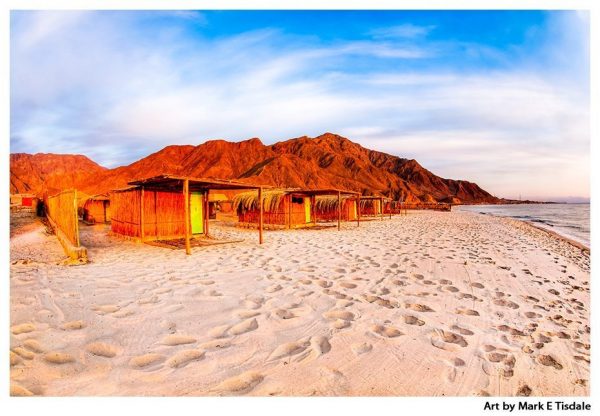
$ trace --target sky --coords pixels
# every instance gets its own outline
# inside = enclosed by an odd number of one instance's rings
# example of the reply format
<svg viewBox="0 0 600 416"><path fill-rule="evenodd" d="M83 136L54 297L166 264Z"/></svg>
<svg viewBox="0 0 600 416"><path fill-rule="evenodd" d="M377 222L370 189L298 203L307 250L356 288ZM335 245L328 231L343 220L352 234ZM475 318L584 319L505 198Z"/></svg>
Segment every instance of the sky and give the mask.
<svg viewBox="0 0 600 416"><path fill-rule="evenodd" d="M12 11L10 34L10 152L84 154L105 167L127 165L170 144L199 144L211 139L242 140L258 136L265 144L307 135L312 137L328 132L337 133L368 148L415 160L440 177L473 181L498 197L563 200L590 196L589 19L587 12L563 11Z"/></svg>

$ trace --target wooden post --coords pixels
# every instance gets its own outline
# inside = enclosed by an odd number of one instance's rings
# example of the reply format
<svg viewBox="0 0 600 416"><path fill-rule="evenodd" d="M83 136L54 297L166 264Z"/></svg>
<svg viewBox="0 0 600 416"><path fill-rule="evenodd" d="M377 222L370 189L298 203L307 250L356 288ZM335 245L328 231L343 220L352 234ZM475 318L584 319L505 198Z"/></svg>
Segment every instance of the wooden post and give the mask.
<svg viewBox="0 0 600 416"><path fill-rule="evenodd" d="M390 219L392 219L392 201L390 198L389 204L389 208L390 212L389 211L390 216L389 214Z"/></svg>
<svg viewBox="0 0 600 416"><path fill-rule="evenodd" d="M205 195L205 205L204 214L205 227L204 229L206 238L207 237L209 237L209 222L210 218L209 207L209 194L210 190L208 189L207 188Z"/></svg>
<svg viewBox="0 0 600 416"><path fill-rule="evenodd" d="M380 219L383 220L384 215L383 198L380 198Z"/></svg>
<svg viewBox="0 0 600 416"><path fill-rule="evenodd" d="M341 230L341 193L342 192L338 191L338 231Z"/></svg>
<svg viewBox="0 0 600 416"><path fill-rule="evenodd" d="M262 189L262 185L258 190L259 210L259 244L263 244L263 202Z"/></svg>
<svg viewBox="0 0 600 416"><path fill-rule="evenodd" d="M360 200L360 194L359 194L356 201L357 205L357 225L359 228L360 224L360 205L361 207Z"/></svg>
<svg viewBox="0 0 600 416"><path fill-rule="evenodd" d="M76 247L80 246L79 225L78 214L77 195L77 191L75 188L74 192L74 196L75 220L75 229L76 243Z"/></svg>
<svg viewBox="0 0 600 416"><path fill-rule="evenodd" d="M140 239L143 243L145 235L145 223L144 210L145 212L144 205L144 197L145 193L144 188L145 187L141 186L140 199Z"/></svg>
<svg viewBox="0 0 600 416"><path fill-rule="evenodd" d="M190 239L190 210L189 187L189 179L184 179L183 185L184 203L185 228L185 240L186 254L189 255L191 254Z"/></svg>
<svg viewBox="0 0 600 416"><path fill-rule="evenodd" d="M316 217L315 207L316 203L316 197L315 195L311 195L310 200L311 204L311 208L312 222L316 225L317 220Z"/></svg>

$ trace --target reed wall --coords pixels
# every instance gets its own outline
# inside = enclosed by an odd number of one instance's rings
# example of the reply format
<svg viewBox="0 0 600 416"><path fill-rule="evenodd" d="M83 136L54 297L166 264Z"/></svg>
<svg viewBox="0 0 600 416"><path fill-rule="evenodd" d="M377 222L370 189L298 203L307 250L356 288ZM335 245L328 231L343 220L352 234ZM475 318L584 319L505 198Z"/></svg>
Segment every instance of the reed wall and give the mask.
<svg viewBox="0 0 600 416"><path fill-rule="evenodd" d="M77 208L77 190L66 190L52 196L47 197L46 204L46 215L51 219L53 223L72 244L76 247L80 247Z"/></svg>

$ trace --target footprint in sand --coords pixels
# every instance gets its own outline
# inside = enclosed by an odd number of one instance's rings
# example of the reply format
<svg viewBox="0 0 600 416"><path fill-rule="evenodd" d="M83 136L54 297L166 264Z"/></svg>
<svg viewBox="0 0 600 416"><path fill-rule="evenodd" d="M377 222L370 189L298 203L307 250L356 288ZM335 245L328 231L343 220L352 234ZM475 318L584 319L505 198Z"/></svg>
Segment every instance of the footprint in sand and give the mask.
<svg viewBox="0 0 600 416"><path fill-rule="evenodd" d="M27 350L21 347L17 347L12 349L12 353L13 352L22 358L28 360L32 360L35 356L36 355L32 352Z"/></svg>
<svg viewBox="0 0 600 416"><path fill-rule="evenodd" d="M419 312L433 312L434 310L428 306L427 305L419 304L415 304L407 303L406 305L405 303L405 308L413 310Z"/></svg>
<svg viewBox="0 0 600 416"><path fill-rule="evenodd" d="M281 290L282 288L282 286L280 284L276 284L269 287L265 290L268 293L273 293Z"/></svg>
<svg viewBox="0 0 600 416"><path fill-rule="evenodd" d="M120 311L113 313L112 316L116 318L124 318L135 314L135 312L131 310L120 310Z"/></svg>
<svg viewBox="0 0 600 416"><path fill-rule="evenodd" d="M268 359L268 361L274 361L286 357L290 357L294 355L302 353L310 345L310 341L299 341L295 342L291 342L285 343L276 348L271 354Z"/></svg>
<svg viewBox="0 0 600 416"><path fill-rule="evenodd" d="M211 285L215 283L215 281L213 280L201 280L197 281L198 284L205 285Z"/></svg>
<svg viewBox="0 0 600 416"><path fill-rule="evenodd" d="M382 325L375 325L370 328L372 332L380 336L387 338L394 338L404 334L396 328Z"/></svg>
<svg viewBox="0 0 600 416"><path fill-rule="evenodd" d="M213 338L224 338L228 336L227 332L231 326L232 325L221 325L223 326L219 326L215 327L208 331L208 335Z"/></svg>
<svg viewBox="0 0 600 416"><path fill-rule="evenodd" d="M23 346L33 352L37 353L41 353L45 352L44 348L41 345L37 340L33 339L28 339L23 342Z"/></svg>
<svg viewBox="0 0 600 416"><path fill-rule="evenodd" d="M73 321L65 323L60 327L64 330L77 330L81 329L85 327L85 323L81 320L76 320L78 321Z"/></svg>
<svg viewBox="0 0 600 416"><path fill-rule="evenodd" d="M14 384L11 383L10 388L10 396L15 397L26 397L35 395L32 392L25 388L21 386Z"/></svg>
<svg viewBox="0 0 600 416"><path fill-rule="evenodd" d="M335 320L352 321L356 318L353 312L342 310L331 310L329 311L324 313L323 316L324 317L329 320Z"/></svg>
<svg viewBox="0 0 600 416"><path fill-rule="evenodd" d="M117 312L120 308L120 306L111 304L107 304L109 305L97 305L92 308L93 310L102 315Z"/></svg>
<svg viewBox="0 0 600 416"><path fill-rule="evenodd" d="M543 365L547 366L551 366L560 371L563 367L555 358L550 355L539 354L537 358L537 362Z"/></svg>
<svg viewBox="0 0 600 416"><path fill-rule="evenodd" d="M141 299L137 302L139 305L152 304L158 303L160 300L158 296L155 295L150 297Z"/></svg>
<svg viewBox="0 0 600 416"><path fill-rule="evenodd" d="M473 282L475 283L471 283L470 286L476 288L480 289L484 289L485 287L484 285L478 282Z"/></svg>
<svg viewBox="0 0 600 416"><path fill-rule="evenodd" d="M12 351L10 351L10 366L14 366L19 364L23 361L21 357L17 354Z"/></svg>
<svg viewBox="0 0 600 416"><path fill-rule="evenodd" d="M94 342L86 346L86 351L94 355L99 356L110 358L114 357L116 355L117 351L116 347L112 346L112 345L100 342Z"/></svg>
<svg viewBox="0 0 600 416"><path fill-rule="evenodd" d="M129 361L129 365L134 368L138 369L145 368L162 362L166 359L163 355L155 353L146 354L134 357Z"/></svg>
<svg viewBox="0 0 600 416"><path fill-rule="evenodd" d="M354 354L358 356L359 355L370 352L373 348L372 344L364 342L365 343L358 343L352 344L350 348Z"/></svg>
<svg viewBox="0 0 600 416"><path fill-rule="evenodd" d="M469 336L474 335L474 332L465 328L463 328L457 325L454 325L450 328L453 330L458 331L461 335L465 335Z"/></svg>
<svg viewBox="0 0 600 416"><path fill-rule="evenodd" d="M247 393L254 389L257 385L263 381L264 376L256 372L247 372L224 381L215 388L215 392L220 394L239 395Z"/></svg>
<svg viewBox="0 0 600 416"><path fill-rule="evenodd" d="M343 329L349 327L351 324L351 322L346 320L341 319L337 319L331 323L331 326L335 329Z"/></svg>
<svg viewBox="0 0 600 416"><path fill-rule="evenodd" d="M172 368L178 368L183 367L189 363L193 361L197 361L203 359L205 356L205 351L198 349L193 349L191 350L185 350L178 353L167 361L167 365Z"/></svg>
<svg viewBox="0 0 600 416"><path fill-rule="evenodd" d="M293 313L286 309L275 309L272 313L281 319L290 319L296 317Z"/></svg>
<svg viewBox="0 0 600 416"><path fill-rule="evenodd" d="M341 281L340 286L347 289L353 289L357 287L357 285L353 283L347 282L342 282Z"/></svg>
<svg viewBox="0 0 600 416"><path fill-rule="evenodd" d="M416 325L421 326L425 324L426 323L422 320L421 320L414 316L409 315L405 315L404 318L405 323L411 325Z"/></svg>
<svg viewBox="0 0 600 416"><path fill-rule="evenodd" d="M456 314L472 316L480 316L479 312L475 310L466 308L457 308L455 312Z"/></svg>
<svg viewBox="0 0 600 416"><path fill-rule="evenodd" d="M254 317L261 314L259 312L255 310L238 310L240 311L236 311L235 314L238 317L242 319L246 319Z"/></svg>
<svg viewBox="0 0 600 416"><path fill-rule="evenodd" d="M449 344L455 344L465 348L468 344L465 338L459 335L452 332L438 329L432 333L431 338L431 343L434 347L446 350L452 350L452 348Z"/></svg>
<svg viewBox="0 0 600 416"><path fill-rule="evenodd" d="M531 396L532 392L532 389L526 384L522 384L518 389L516 393L516 396L528 397Z"/></svg>
<svg viewBox="0 0 600 416"><path fill-rule="evenodd" d="M310 339L310 344L312 348L318 355L322 355L328 353L331 349L331 345L328 338L324 336L315 336Z"/></svg>
<svg viewBox="0 0 600 416"><path fill-rule="evenodd" d="M18 335L18 334L31 332L35 330L36 328L34 324L30 323L26 323L17 325L11 327L11 331L14 335Z"/></svg>
<svg viewBox="0 0 600 416"><path fill-rule="evenodd" d="M233 326L229 331L231 334L236 335L240 335L257 329L258 328L258 324L256 318L252 318Z"/></svg>
<svg viewBox="0 0 600 416"><path fill-rule="evenodd" d="M75 361L74 357L71 355L66 353L54 352L49 352L44 355L44 360L50 363L55 364L62 364L71 363Z"/></svg>
<svg viewBox="0 0 600 416"><path fill-rule="evenodd" d="M197 340L194 338L189 336L181 335L169 335L164 338L161 342L163 345L172 346L177 346L179 345L195 343Z"/></svg>

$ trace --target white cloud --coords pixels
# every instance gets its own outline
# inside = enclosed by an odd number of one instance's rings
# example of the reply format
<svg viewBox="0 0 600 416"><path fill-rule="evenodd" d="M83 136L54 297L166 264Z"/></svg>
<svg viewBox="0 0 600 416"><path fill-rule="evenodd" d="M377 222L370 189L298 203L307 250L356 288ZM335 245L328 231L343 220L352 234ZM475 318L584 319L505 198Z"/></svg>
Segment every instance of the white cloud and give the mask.
<svg viewBox="0 0 600 416"><path fill-rule="evenodd" d="M106 165L129 163L169 144L196 144L211 137L237 140L259 136L267 143L303 135L317 135L329 130L342 134L370 148L415 159L440 176L472 180L498 196L514 196L514 192L556 195L589 195L589 112L586 94L529 67L462 74L442 67L418 71L387 66L357 72L352 65L357 56L401 62L424 59L436 55L436 49L419 44L397 44L387 41L340 41L328 45L290 37L272 28L210 40L188 38L173 29L150 34L135 27L133 17L95 18L93 27L87 14L59 17L41 14L19 15L12 28L12 104L11 151L83 153ZM41 23L32 36L29 27ZM186 20L195 16L175 16Z"/></svg>

